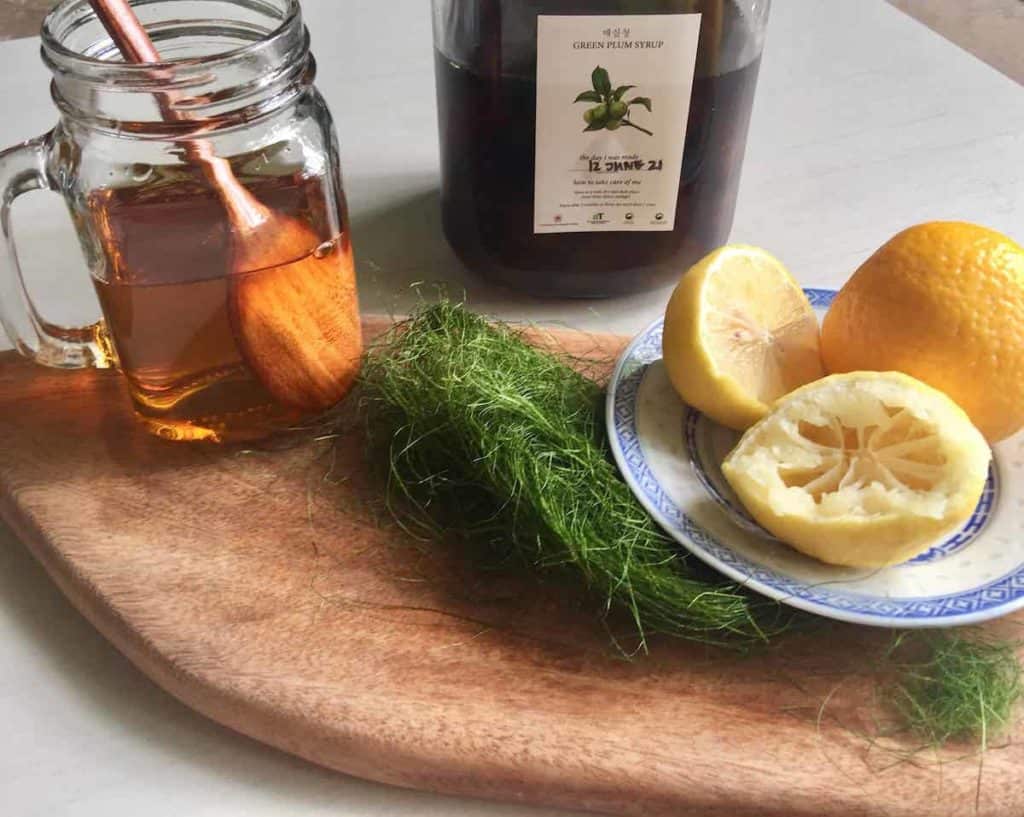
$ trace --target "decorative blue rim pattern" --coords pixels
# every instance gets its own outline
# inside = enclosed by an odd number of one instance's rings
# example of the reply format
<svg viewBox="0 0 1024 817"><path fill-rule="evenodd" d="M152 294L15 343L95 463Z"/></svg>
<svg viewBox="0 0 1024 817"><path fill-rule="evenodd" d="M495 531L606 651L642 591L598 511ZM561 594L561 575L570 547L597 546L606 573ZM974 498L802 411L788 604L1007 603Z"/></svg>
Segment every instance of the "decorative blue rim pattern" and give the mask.
<svg viewBox="0 0 1024 817"><path fill-rule="evenodd" d="M638 432L638 393L649 365L661 359L662 320L657 321L637 337L624 352L610 383L607 398L607 421L610 444L619 468L643 505L661 526L696 556L734 580L769 597L824 616L875 626L949 626L976 623L1024 607L1024 562L1007 574L966 591L954 594L913 597L885 597L843 590L838 582L811 584L757 563L734 550L695 521L669 495L651 469ZM961 549L958 536L976 537L993 508L996 497L992 479L977 515L962 533L938 547ZM827 309L835 295L832 290L811 289L806 291L813 306Z"/></svg>

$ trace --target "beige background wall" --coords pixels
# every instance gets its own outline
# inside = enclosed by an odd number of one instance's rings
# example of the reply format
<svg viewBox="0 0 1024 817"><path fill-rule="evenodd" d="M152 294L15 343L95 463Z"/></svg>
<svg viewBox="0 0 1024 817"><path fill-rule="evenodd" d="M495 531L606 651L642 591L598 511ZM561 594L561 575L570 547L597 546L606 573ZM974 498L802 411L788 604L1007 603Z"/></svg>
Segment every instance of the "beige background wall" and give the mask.
<svg viewBox="0 0 1024 817"><path fill-rule="evenodd" d="M944 36L987 62L1005 74L1024 85L1024 0L888 0L891 4L910 14Z"/></svg>

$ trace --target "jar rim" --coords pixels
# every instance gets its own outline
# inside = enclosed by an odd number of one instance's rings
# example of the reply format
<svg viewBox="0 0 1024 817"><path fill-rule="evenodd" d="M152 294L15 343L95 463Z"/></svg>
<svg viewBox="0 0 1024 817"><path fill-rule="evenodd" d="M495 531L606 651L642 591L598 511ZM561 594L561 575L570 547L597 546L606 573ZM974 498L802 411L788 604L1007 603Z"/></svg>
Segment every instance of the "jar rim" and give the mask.
<svg viewBox="0 0 1024 817"><path fill-rule="evenodd" d="M99 19L87 0L63 0L44 17L41 30L42 50L45 57L63 70L73 73L91 73L99 71L117 71L121 77L136 77L142 82L153 75L153 68L195 68L206 69L240 59L247 59L270 47L297 27L302 28L300 0L280 0L284 5L280 22L253 42L211 54L168 59L152 63L114 62L81 53L63 44L56 26L77 8L84 7L85 14L78 24ZM178 0L143 0L139 5L157 2L174 2Z"/></svg>

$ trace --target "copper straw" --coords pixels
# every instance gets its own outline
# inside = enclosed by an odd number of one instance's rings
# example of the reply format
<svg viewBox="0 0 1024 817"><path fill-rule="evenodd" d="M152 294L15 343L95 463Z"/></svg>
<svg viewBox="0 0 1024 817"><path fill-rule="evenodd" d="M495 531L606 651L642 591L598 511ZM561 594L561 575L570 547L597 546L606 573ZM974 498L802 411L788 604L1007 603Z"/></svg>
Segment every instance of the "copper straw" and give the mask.
<svg viewBox="0 0 1024 817"><path fill-rule="evenodd" d="M157 63L161 61L160 55L127 0L90 0L90 5L126 60L135 63Z"/></svg>
<svg viewBox="0 0 1024 817"><path fill-rule="evenodd" d="M189 160L197 164L220 197L234 226L244 231L254 229L268 220L268 212L237 179L228 161L215 155L212 147L206 140L190 139L181 143ZM102 24L126 60L133 63L161 63L162 57L127 0L89 0L91 6ZM175 109L173 95L165 92L156 95L163 117L170 121L186 121L190 118Z"/></svg>

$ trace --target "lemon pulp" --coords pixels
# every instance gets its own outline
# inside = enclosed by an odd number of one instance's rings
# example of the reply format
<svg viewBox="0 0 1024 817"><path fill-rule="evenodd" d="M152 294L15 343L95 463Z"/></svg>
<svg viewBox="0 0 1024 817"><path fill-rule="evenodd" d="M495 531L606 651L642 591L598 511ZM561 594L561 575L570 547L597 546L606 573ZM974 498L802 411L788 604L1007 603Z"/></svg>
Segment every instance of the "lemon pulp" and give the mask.
<svg viewBox="0 0 1024 817"><path fill-rule="evenodd" d="M856 372L829 377L800 388L779 402L773 411L747 432L723 465L723 473L745 506L763 527L799 550L828 563L860 567L877 567L906 561L929 547L938 537L955 529L970 517L984 489L991 453L984 439L961 409L941 392L900 373Z"/></svg>

